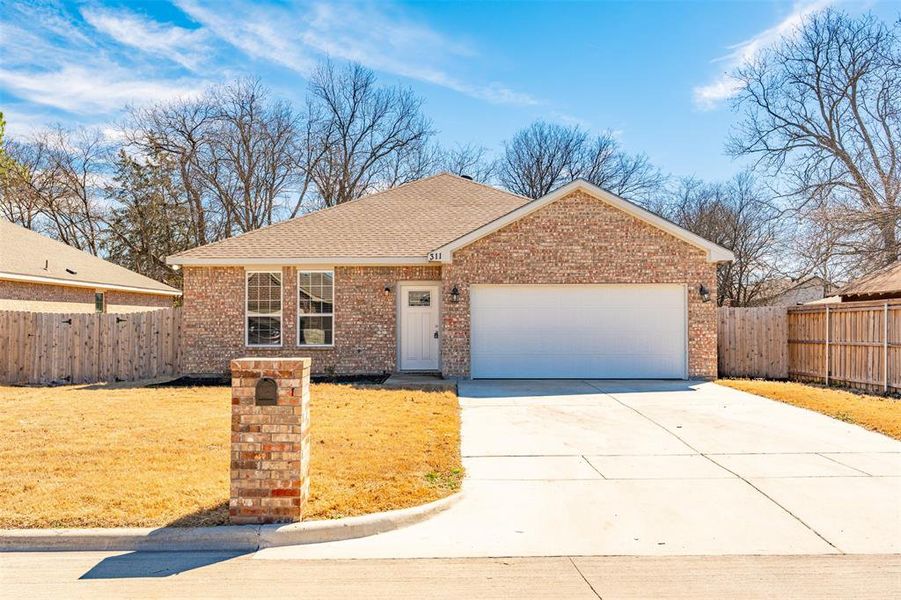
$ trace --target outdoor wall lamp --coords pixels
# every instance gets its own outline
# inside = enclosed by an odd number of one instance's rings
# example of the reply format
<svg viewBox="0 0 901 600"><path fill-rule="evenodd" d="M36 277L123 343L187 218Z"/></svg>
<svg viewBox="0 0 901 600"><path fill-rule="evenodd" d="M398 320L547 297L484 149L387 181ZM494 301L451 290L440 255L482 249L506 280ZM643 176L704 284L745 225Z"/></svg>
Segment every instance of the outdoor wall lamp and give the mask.
<svg viewBox="0 0 901 600"><path fill-rule="evenodd" d="M385 285L384 288L384 295L387 296L392 292L392 286L388 285Z"/></svg>
<svg viewBox="0 0 901 600"><path fill-rule="evenodd" d="M708 289L703 285L705 284L700 284L699 289L699 294L703 303L710 302L710 293Z"/></svg>
<svg viewBox="0 0 901 600"><path fill-rule="evenodd" d="M460 292L457 286L455 285L451 288L450 295L450 299L452 303L458 303L460 299Z"/></svg>

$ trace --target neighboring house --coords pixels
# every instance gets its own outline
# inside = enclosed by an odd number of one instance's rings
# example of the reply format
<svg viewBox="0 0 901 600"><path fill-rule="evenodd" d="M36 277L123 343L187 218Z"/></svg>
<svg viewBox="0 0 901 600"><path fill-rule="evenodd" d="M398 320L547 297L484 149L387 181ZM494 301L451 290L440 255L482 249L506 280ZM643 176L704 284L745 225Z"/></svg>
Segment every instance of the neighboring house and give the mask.
<svg viewBox="0 0 901 600"><path fill-rule="evenodd" d="M178 290L139 274L7 221L0 220L0 310L44 312L101 312L118 313L137 312L173 306L174 299L181 294Z"/></svg>
<svg viewBox="0 0 901 600"><path fill-rule="evenodd" d="M579 179L535 201L445 173L169 257L168 262L184 269L183 370L192 373L223 373L231 359L241 356L311 356L316 373L363 374L403 371L439 372L448 377L503 378L715 378L717 367L716 264L734 259L732 253L600 188Z"/></svg>
<svg viewBox="0 0 901 600"><path fill-rule="evenodd" d="M886 267L856 280L836 292L842 302L847 302L881 300L901 299L901 260Z"/></svg>
<svg viewBox="0 0 901 600"><path fill-rule="evenodd" d="M820 305L840 303L841 299L838 295L833 295L817 300L806 302L805 305Z"/></svg>
<svg viewBox="0 0 901 600"><path fill-rule="evenodd" d="M760 298L752 303L753 306L793 306L822 300L832 293L833 287L821 277L813 276L799 280L788 278L777 279L771 282L762 293Z"/></svg>

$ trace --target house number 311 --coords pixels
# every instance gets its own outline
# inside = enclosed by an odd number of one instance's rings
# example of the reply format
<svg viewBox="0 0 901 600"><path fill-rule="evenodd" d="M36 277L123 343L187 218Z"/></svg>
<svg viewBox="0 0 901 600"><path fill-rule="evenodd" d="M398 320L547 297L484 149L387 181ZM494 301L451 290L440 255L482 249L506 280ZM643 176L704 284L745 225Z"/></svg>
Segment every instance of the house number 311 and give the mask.
<svg viewBox="0 0 901 600"><path fill-rule="evenodd" d="M439 261L443 259L443 253L439 251L435 251L437 252L430 252L428 256L428 260L431 261Z"/></svg>

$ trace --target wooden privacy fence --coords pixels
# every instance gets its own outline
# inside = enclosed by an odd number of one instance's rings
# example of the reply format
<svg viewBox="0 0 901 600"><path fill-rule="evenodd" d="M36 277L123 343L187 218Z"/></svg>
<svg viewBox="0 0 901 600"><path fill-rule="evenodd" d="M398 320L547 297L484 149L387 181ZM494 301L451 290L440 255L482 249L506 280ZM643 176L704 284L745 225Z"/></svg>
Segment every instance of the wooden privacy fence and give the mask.
<svg viewBox="0 0 901 600"><path fill-rule="evenodd" d="M901 393L901 301L863 302L762 309L719 308L719 369L722 376L736 376L782 378L842 385L886 393ZM785 368L775 366L783 363Z"/></svg>
<svg viewBox="0 0 901 600"><path fill-rule="evenodd" d="M129 381L177 373L179 363L181 308L123 314L69 313L47 313L0 311L0 383L15 384L87 383L102 381Z"/></svg>
<svg viewBox="0 0 901 600"><path fill-rule="evenodd" d="M718 310L718 365L720 375L739 377L760 377L776 379L784 379L788 377L789 366L788 335L788 319L785 307L737 308L723 307Z"/></svg>
<svg viewBox="0 0 901 600"><path fill-rule="evenodd" d="M789 309L789 378L841 384L873 391L901 392L901 301L873 303L853 303L808 307L797 307Z"/></svg>

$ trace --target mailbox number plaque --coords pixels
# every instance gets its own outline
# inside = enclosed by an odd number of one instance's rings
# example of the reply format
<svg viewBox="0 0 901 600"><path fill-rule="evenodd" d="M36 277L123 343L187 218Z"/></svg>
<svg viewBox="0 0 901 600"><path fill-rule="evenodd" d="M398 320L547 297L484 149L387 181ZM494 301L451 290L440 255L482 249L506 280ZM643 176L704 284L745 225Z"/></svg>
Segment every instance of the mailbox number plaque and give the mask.
<svg viewBox="0 0 901 600"><path fill-rule="evenodd" d="M272 406L277 405L277 385L274 379L267 377L262 377L257 383L255 389L255 404L258 406Z"/></svg>

